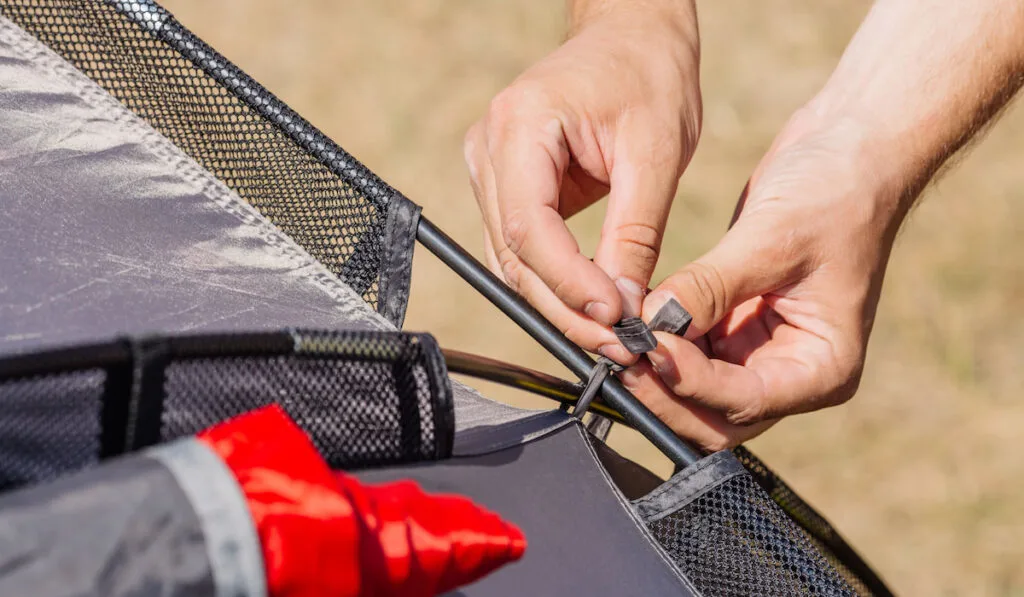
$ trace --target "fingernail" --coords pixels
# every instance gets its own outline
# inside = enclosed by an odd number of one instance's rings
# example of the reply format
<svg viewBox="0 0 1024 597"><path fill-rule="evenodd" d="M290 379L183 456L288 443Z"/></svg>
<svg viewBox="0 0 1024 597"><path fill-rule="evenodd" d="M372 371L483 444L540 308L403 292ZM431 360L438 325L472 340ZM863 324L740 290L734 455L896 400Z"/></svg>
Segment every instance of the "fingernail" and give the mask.
<svg viewBox="0 0 1024 597"><path fill-rule="evenodd" d="M631 364L636 361L636 356L631 354L622 344L615 343L602 345L597 352L601 355L621 365Z"/></svg>
<svg viewBox="0 0 1024 597"><path fill-rule="evenodd" d="M657 373L661 374L665 373L668 362L667 357L658 350L654 350L646 354L650 361L653 368Z"/></svg>
<svg viewBox="0 0 1024 597"><path fill-rule="evenodd" d="M643 289L637 282L625 277L616 278L615 284L623 300L623 317L639 317L641 312L641 308L643 301Z"/></svg>
<svg viewBox="0 0 1024 597"><path fill-rule="evenodd" d="M610 306L602 302L596 301L591 301L585 305L584 312L590 317L596 321L604 325L609 326L615 323L616 317Z"/></svg>
<svg viewBox="0 0 1024 597"><path fill-rule="evenodd" d="M628 388L636 386L639 381L639 375L634 367L630 367L618 374L619 380Z"/></svg>
<svg viewBox="0 0 1024 597"><path fill-rule="evenodd" d="M665 291L654 291L646 297L646 298L643 302L643 311L648 314L651 319L664 304L674 297L669 293Z"/></svg>

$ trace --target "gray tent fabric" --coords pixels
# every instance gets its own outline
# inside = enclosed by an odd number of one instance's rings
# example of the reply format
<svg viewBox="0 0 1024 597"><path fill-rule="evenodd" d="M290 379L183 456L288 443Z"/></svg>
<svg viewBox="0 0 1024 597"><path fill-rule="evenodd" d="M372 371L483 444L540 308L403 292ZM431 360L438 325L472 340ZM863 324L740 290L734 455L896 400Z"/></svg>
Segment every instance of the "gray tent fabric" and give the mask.
<svg viewBox="0 0 1024 597"><path fill-rule="evenodd" d="M157 595L165 597L266 597L262 554L245 502L230 472L207 448L190 439L110 462L47 484L0 495L0 595L44 597L127 597Z"/></svg>
<svg viewBox="0 0 1024 597"><path fill-rule="evenodd" d="M216 597L265 597L267 589L260 541L253 524L246 500L233 474L219 457L205 445L191 438L187 438L146 450L144 455L159 461L174 477L199 520Z"/></svg>
<svg viewBox="0 0 1024 597"><path fill-rule="evenodd" d="M277 329L284 327L394 329L393 325L241 198L66 61L4 17L0 16L0 163L0 209L4 210L0 251L0 355L137 333ZM458 382L453 384L458 430L529 417L536 413L499 405ZM33 255L25 256L24 247L32 247Z"/></svg>
<svg viewBox="0 0 1024 597"><path fill-rule="evenodd" d="M576 420L558 430L515 446L479 456L461 457L427 465L360 471L357 476L370 482L409 478L417 481L428 491L460 493L499 513L521 527L528 539L525 558L452 595L462 597L520 597L524 595L550 597L585 594L589 597L620 597L624 595L699 595L652 539L630 505L612 485L584 435L583 427Z"/></svg>
<svg viewBox="0 0 1024 597"><path fill-rule="evenodd" d="M352 291L261 216L254 209L95 84L4 17L0 19L0 155L0 205L4 212L0 257L0 351L21 351L32 347L153 331L262 329L292 326L386 328L388 324Z"/></svg>

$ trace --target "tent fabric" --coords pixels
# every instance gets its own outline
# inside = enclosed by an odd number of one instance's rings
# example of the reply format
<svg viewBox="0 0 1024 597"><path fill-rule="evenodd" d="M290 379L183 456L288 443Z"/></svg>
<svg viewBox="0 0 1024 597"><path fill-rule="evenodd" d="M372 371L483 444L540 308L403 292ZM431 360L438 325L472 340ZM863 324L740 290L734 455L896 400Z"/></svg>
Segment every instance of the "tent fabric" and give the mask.
<svg viewBox="0 0 1024 597"><path fill-rule="evenodd" d="M139 595L162 595L168 597L261 597L262 562L255 533L238 490L224 465L173 444L114 461L47 483L0 495L0 594L40 597L127 597ZM179 477L186 464L195 479L186 492ZM201 499L202 509L195 508L193 498Z"/></svg>
<svg viewBox="0 0 1024 597"><path fill-rule="evenodd" d="M110 96L106 92L7 19L0 17L0 172L0 192L4 208L4 233L0 238L0 279L19 281L0 286L0 348L7 352L43 345L153 331L248 330L289 327L385 328L386 324L359 297L249 205Z"/></svg>
<svg viewBox="0 0 1024 597"><path fill-rule="evenodd" d="M412 236L419 208L412 204L247 75L191 34L152 0L7 0L0 7L4 14L56 49L87 74L268 217L393 323L400 325L404 315L411 265ZM395 217L394 209L406 212L405 217ZM89 43L80 43L84 32Z"/></svg>
<svg viewBox="0 0 1024 597"><path fill-rule="evenodd" d="M0 280L18 280L0 287L0 355L154 332L263 330L290 327L394 330L394 326L250 205L82 73L7 18L0 16L0 139L0 197L4 209L5 231L0 237ZM459 429L496 424L534 415L486 399L462 384L453 382ZM103 380L95 377L78 379L68 390L86 395L70 403L88 405ZM31 247L33 254L26 260L23 247Z"/></svg>
<svg viewBox="0 0 1024 597"><path fill-rule="evenodd" d="M757 484L731 451L721 451L708 456L673 476L669 481L635 502L634 506L656 539L662 544L678 566L703 594L763 595L769 597L811 594L829 597L851 597L857 593L849 582L825 558L811 540Z"/></svg>
<svg viewBox="0 0 1024 597"><path fill-rule="evenodd" d="M656 543L630 505L615 488L586 439L583 427L575 421L547 435L484 455L454 458L425 466L391 467L356 472L359 478L369 482L412 479L428 491L452 491L468 497L503 516L523 530L529 544L523 559L456 593L452 597L499 597L585 595L596 597L620 597L624 595L700 595Z"/></svg>
<svg viewBox="0 0 1024 597"><path fill-rule="evenodd" d="M171 473L199 520L215 590L216 597L264 597L268 592L264 570L265 564L260 542L246 496L237 483L234 471L228 467L223 456L203 442L186 437L145 451L145 455L158 461Z"/></svg>
<svg viewBox="0 0 1024 597"><path fill-rule="evenodd" d="M346 473L330 470L307 435L275 404L225 421L190 437L116 459L59 480L0 495L0 594L60 597L163 595L170 597L369 597L373 596L428 597L463 586L522 556L527 544L518 528L460 495L428 495L409 480L371 486Z"/></svg>

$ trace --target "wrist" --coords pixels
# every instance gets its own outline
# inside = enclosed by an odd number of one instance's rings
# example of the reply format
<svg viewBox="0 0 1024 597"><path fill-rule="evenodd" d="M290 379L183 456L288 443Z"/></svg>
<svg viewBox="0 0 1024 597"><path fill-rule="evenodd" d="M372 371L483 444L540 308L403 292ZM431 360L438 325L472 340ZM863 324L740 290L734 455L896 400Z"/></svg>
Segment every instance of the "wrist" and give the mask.
<svg viewBox="0 0 1024 597"><path fill-rule="evenodd" d="M888 127L871 116L853 109L836 108L837 104L831 102L826 91L814 98L791 117L776 140L772 152L779 152L792 145L804 145L811 151L830 158L838 169L831 171L841 179L831 182L841 188L845 200L858 205L858 213L864 214L863 221L872 223L870 227L886 238L892 239L927 181L925 171L917 161L910 158Z"/></svg>
<svg viewBox="0 0 1024 597"><path fill-rule="evenodd" d="M694 0L569 0L569 37L574 37L596 23L613 22L619 26L620 31L631 29L643 33L664 31L677 41L684 41L694 52L699 51L699 31Z"/></svg>
<svg viewBox="0 0 1024 597"><path fill-rule="evenodd" d="M887 109L874 109L857 101L857 94L852 90L825 86L802 110L810 125L820 130L833 130L840 147L850 156L851 164L860 174L865 186L865 194L877 202L888 203L887 207L905 214L916 200L940 164L932 158L942 152L932 148L925 129L932 128L929 123L919 121L909 114L899 114Z"/></svg>

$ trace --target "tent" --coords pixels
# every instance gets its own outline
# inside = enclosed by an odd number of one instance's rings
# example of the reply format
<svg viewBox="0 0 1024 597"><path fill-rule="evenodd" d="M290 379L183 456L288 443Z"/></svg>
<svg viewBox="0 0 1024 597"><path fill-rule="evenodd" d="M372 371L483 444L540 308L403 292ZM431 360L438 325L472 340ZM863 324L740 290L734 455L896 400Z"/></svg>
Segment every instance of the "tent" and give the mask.
<svg viewBox="0 0 1024 597"><path fill-rule="evenodd" d="M368 485L412 480L419 489L462 495L521 531L527 547L508 564L448 594L495 597L507 595L886 595L888 588L830 526L745 448L704 455L674 435L586 353L574 346L427 219L416 204L392 188L150 0L0 0L0 368L0 595L267 595L268 581L295 545L263 533L259 516L239 505L241 480L194 446L195 437L272 404L302 429L326 465ZM576 383L440 348L429 334L402 331L416 241L441 259L532 335L582 380ZM613 451L601 439L610 422L635 427L676 464L676 473L666 481ZM560 407L539 413L499 404L450 378L452 372L480 375L556 399Z"/></svg>

